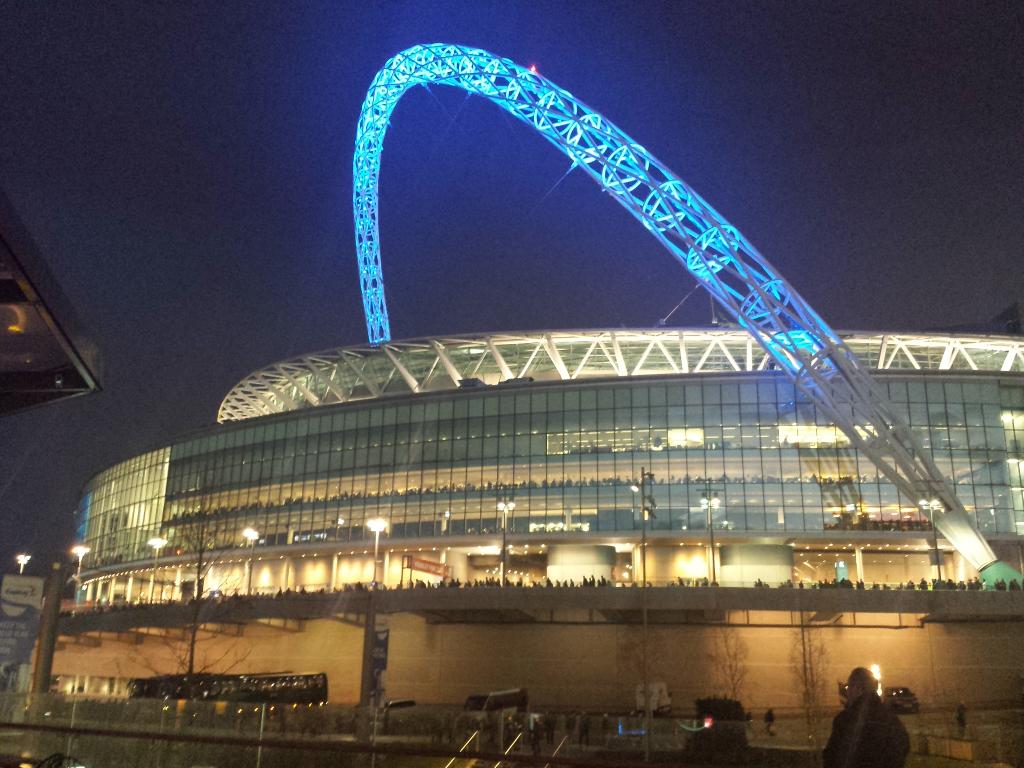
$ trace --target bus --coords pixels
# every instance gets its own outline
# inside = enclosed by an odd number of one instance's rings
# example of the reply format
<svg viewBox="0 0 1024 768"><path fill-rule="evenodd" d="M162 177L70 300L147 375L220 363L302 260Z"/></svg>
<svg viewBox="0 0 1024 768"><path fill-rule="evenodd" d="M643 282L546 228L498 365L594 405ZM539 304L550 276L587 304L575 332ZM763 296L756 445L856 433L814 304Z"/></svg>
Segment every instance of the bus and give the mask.
<svg viewBox="0 0 1024 768"><path fill-rule="evenodd" d="M326 673L306 674L274 673L270 674L214 674L166 675L129 680L128 693L130 698L280 703L289 704L321 704L328 700L328 682Z"/></svg>
<svg viewBox="0 0 1024 768"><path fill-rule="evenodd" d="M466 699L463 709L468 712L491 712L509 709L514 709L521 713L528 710L528 695L526 689L518 688L512 689L471 695Z"/></svg>

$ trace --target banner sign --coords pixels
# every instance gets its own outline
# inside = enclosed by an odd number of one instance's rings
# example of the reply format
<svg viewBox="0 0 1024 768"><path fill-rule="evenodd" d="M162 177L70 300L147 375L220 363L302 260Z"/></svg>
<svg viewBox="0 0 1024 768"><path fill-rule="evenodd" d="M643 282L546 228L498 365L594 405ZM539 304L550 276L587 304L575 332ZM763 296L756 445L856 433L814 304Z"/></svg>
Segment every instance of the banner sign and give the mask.
<svg viewBox="0 0 1024 768"><path fill-rule="evenodd" d="M17 679L20 666L29 664L39 625L45 579L18 575L5 575L0 586L0 690L10 690Z"/></svg>
<svg viewBox="0 0 1024 768"><path fill-rule="evenodd" d="M447 575L447 566L441 563L434 561L407 555L403 559L403 566L407 569L426 573L443 578Z"/></svg>

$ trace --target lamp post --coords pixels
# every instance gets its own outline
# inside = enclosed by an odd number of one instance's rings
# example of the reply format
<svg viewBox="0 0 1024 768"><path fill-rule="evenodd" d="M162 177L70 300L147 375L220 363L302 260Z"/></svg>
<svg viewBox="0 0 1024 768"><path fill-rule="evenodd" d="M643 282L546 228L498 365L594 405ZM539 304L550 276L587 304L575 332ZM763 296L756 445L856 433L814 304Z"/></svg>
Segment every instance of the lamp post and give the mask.
<svg viewBox="0 0 1024 768"><path fill-rule="evenodd" d="M83 559L92 549L86 545L79 544L74 546L71 550L72 554L77 557L78 561L75 577L77 586L76 593L76 603L82 587L81 582L81 575Z"/></svg>
<svg viewBox="0 0 1024 768"><path fill-rule="evenodd" d="M15 559L19 567L19 574L23 574L25 567L31 559L31 555L26 553L20 553L16 555Z"/></svg>
<svg viewBox="0 0 1024 768"><path fill-rule="evenodd" d="M157 536L149 539L147 543L154 551L153 569L151 575L148 600L152 604L154 600L155 584L155 577L158 566L158 561L160 550L167 545L168 541L166 538Z"/></svg>
<svg viewBox="0 0 1024 768"><path fill-rule="evenodd" d="M700 504L702 509L706 515L706 522L709 534L709 562L710 584L716 583L715 547L714 538L714 514L719 508L721 503L717 492L712 492L710 486L706 486L705 491L701 498Z"/></svg>
<svg viewBox="0 0 1024 768"><path fill-rule="evenodd" d="M250 554L248 562L247 587L247 595L252 595L252 581L254 557L254 548L256 541L260 538L260 534L253 527L246 527L242 532L242 536L249 542Z"/></svg>
<svg viewBox="0 0 1024 768"><path fill-rule="evenodd" d="M366 525L374 534L374 576L373 581L375 587L378 581L379 538L381 533L387 529L387 523L383 518L377 517L367 521Z"/></svg>
<svg viewBox="0 0 1024 768"><path fill-rule="evenodd" d="M644 706L644 762L650 762L650 731L652 723L652 705L650 693L648 659L648 611L647 588L648 581L646 577L647 521L648 515L654 517L655 502L648 492L648 484L654 477L653 473L648 472L641 466L640 484L631 484L630 489L635 495L640 495L641 511L641 597L642 619L642 686Z"/></svg>
<svg viewBox="0 0 1024 768"><path fill-rule="evenodd" d="M930 500L923 498L918 501L919 506L928 517L931 526L933 554L934 563L936 567L936 582L942 582L941 558L937 542L937 529L935 523L935 518L943 509L943 504L937 497Z"/></svg>
<svg viewBox="0 0 1024 768"><path fill-rule="evenodd" d="M497 510L502 513L502 532L501 565L501 587L507 586L507 515L515 510L515 501L510 500L506 497L497 503Z"/></svg>

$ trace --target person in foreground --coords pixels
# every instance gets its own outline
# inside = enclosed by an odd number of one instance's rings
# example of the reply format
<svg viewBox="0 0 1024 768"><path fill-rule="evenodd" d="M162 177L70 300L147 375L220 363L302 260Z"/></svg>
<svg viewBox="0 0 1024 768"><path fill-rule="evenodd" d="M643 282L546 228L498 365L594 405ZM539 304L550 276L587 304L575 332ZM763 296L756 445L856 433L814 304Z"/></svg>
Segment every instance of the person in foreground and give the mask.
<svg viewBox="0 0 1024 768"><path fill-rule="evenodd" d="M881 700L876 691L876 681L867 669L859 667L852 670L849 677L846 707L834 718L831 735L823 753L823 768L903 768L909 750L909 738L906 730L896 715Z"/></svg>

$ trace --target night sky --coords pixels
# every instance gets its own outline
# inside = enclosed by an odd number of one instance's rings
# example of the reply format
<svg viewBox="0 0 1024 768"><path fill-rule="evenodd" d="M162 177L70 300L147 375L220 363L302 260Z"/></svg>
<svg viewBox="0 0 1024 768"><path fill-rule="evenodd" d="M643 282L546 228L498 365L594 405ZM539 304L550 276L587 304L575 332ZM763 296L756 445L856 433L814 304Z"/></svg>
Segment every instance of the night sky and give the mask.
<svg viewBox="0 0 1024 768"><path fill-rule="evenodd" d="M70 546L79 488L91 476L109 465L213 422L220 400L233 384L256 368L300 353L366 342L354 254L351 202L351 163L356 121L367 86L389 55L418 42L454 42L477 46L530 65L618 124L684 179L745 234L833 326L842 329L922 329L984 321L1024 294L1024 6L1014 2L493 3L0 3L0 187L10 197L103 358L102 392L0 420L0 564L12 568L14 551L32 551L34 571ZM621 208L541 138L484 100L437 86L410 92L396 109L386 143L381 182L382 253L394 338L493 330L652 326L694 285L685 271ZM672 320L681 324L707 324L708 297L696 294Z"/></svg>

